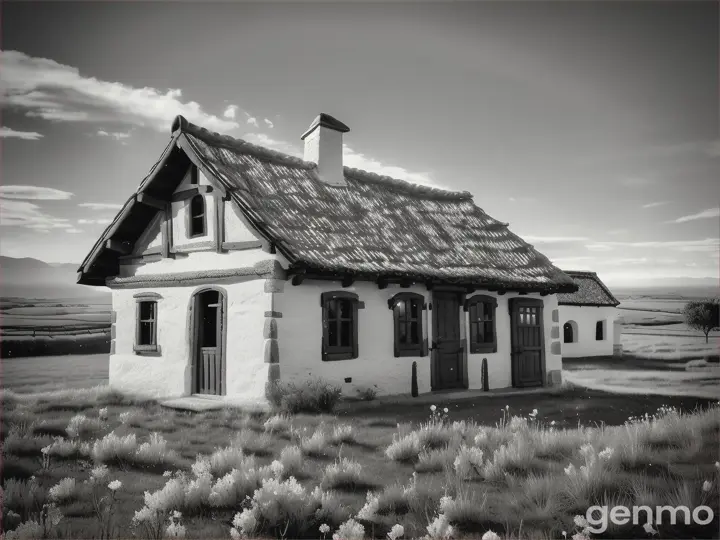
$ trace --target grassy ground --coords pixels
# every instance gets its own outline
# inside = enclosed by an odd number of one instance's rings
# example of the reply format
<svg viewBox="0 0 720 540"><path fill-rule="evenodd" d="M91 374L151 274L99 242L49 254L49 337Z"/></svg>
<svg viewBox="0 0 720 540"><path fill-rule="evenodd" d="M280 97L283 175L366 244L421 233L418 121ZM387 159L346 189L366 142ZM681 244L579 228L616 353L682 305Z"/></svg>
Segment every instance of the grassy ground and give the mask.
<svg viewBox="0 0 720 540"><path fill-rule="evenodd" d="M19 358L3 358L1 375L3 387L19 393L30 393L54 390L60 388L86 388L108 383L108 354L102 354L90 355L46 356Z"/></svg>
<svg viewBox="0 0 720 540"><path fill-rule="evenodd" d="M245 507L262 514L263 536L280 537L285 527L286 537L321 538L317 528L323 521L331 526L330 535L352 515L364 526L366 537L384 538L393 524L403 524L406 539L428 535L427 526L434 521L438 531L450 522L457 537L482 536L489 528L504 536L519 538L562 538L562 531L579 532L572 519L593 503L629 505L634 502L710 504L720 516L717 501L720 410L707 400L642 396L620 396L575 389L546 394L442 402L438 394L438 411L447 406L447 417L428 422L428 405L405 404L376 408L365 405L336 416L296 415L267 428L268 415L252 415L229 409L198 414L167 410L152 402L134 402L103 389L27 395L5 393L3 407L3 480L5 503L3 523L13 527L47 499L49 489L66 477L76 479L76 485L57 505L64 516L55 529L62 537L97 538L102 534L93 513L91 486L83 483L102 460L109 464L109 473L96 489L110 497L106 483L116 479L123 483L113 498L111 537L130 537L132 517L143 507L144 492L154 492L168 485L180 486L180 496L167 510L180 510L188 538L229 538L233 517ZM138 446L157 432L167 445L156 444L144 459L131 452L116 458L91 450L110 431L120 437L135 435ZM252 503L255 476L270 478L275 475L267 465L278 459L292 467L301 487L290 489L288 483L275 482L263 515ZM43 467L41 449L66 432L73 416L85 415L76 439L90 443L64 458L54 455ZM233 484L238 499L220 504L207 493L235 463L246 474ZM705 528L687 525L657 527L661 538L713 537L718 518ZM214 457L212 477L193 466L199 455L208 455L231 444L236 448ZM612 528L600 537L648 538L641 527ZM661 413L662 418L624 425L630 416L641 416L662 406L678 408ZM283 449L294 444L302 447L299 463L280 456ZM319 484L327 495L307 513L318 496L309 494ZM369 490L379 495L358 517ZM570 465L588 465L587 474L564 471ZM174 496L167 490L149 501L156 504ZM164 471L181 471L184 476L173 479L162 475ZM39 484L34 501L26 496L34 482ZM358 463L359 471L341 463L342 457ZM713 482L710 491L701 490L705 480ZM578 430L578 425L606 426ZM599 453L609 446L612 456ZM696 411L682 417L678 411Z"/></svg>

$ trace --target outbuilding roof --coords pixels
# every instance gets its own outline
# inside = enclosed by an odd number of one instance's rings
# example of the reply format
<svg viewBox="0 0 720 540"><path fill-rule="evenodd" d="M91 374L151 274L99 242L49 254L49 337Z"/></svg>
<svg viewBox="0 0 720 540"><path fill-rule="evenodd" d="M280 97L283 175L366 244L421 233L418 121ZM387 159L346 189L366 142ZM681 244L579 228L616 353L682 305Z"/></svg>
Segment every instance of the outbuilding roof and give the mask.
<svg viewBox="0 0 720 540"><path fill-rule="evenodd" d="M178 116L173 124L173 139L159 161L105 232L83 263L79 282L91 283L94 265L100 270L114 266L103 246L111 238L133 242L150 219L142 209L132 210L142 192L167 201L183 175L176 173L194 163L217 180L256 230L276 247L291 263L291 271L349 274L359 279L380 277L455 283L478 287L503 288L551 293L576 291L577 285L545 256L474 204L470 193L439 190L351 168L344 167L346 186L331 186L318 179L316 164L237 139L211 132Z"/></svg>
<svg viewBox="0 0 720 540"><path fill-rule="evenodd" d="M616 306L620 303L613 295L607 287L600 279L595 272L585 271L572 271L564 270L565 274L571 277L578 287L577 291L573 293L562 293L558 295L558 304L563 305L594 306Z"/></svg>

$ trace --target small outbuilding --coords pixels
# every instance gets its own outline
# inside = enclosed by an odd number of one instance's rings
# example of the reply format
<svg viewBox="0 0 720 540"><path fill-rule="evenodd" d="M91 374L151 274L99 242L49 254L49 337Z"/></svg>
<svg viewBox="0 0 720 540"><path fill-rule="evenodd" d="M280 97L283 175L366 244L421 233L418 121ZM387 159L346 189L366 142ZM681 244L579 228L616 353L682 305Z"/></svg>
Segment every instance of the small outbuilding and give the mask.
<svg viewBox="0 0 720 540"><path fill-rule="evenodd" d="M562 357L575 357L612 356L615 350L621 350L619 316L617 307L619 302L594 271L563 271L572 278L578 288L577 292L557 294L562 330Z"/></svg>

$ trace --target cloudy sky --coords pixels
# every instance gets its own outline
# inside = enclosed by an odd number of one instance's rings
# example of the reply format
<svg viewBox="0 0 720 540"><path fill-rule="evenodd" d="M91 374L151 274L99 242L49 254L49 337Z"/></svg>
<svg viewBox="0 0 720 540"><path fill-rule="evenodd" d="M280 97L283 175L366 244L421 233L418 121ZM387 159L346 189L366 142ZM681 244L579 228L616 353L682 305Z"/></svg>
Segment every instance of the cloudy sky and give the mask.
<svg viewBox="0 0 720 540"><path fill-rule="evenodd" d="M116 3L5 3L4 7L0 78L1 126L0 251L3 255L78 263L168 144L171 120L178 114L208 128L298 155L302 150L300 136L319 111L330 113L352 128L346 136L345 163L410 181L472 192L476 203L566 269L594 269L610 284L634 284L662 277L718 277L720 138L718 131L718 4L714 2L550 2L382 4Z"/></svg>

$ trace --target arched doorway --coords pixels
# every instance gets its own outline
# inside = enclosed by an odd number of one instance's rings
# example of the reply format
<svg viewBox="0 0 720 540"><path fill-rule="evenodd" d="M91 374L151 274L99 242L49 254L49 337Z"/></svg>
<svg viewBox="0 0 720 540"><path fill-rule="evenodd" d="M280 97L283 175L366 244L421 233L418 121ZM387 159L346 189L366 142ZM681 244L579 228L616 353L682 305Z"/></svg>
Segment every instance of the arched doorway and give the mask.
<svg viewBox="0 0 720 540"><path fill-rule="evenodd" d="M577 342L578 338L577 325L574 321L567 321L563 326L563 343L573 343Z"/></svg>
<svg viewBox="0 0 720 540"><path fill-rule="evenodd" d="M224 290L212 287L200 289L193 294L190 304L190 349L192 357L192 379L191 392L199 394L225 395L225 381L226 305L226 294Z"/></svg>

